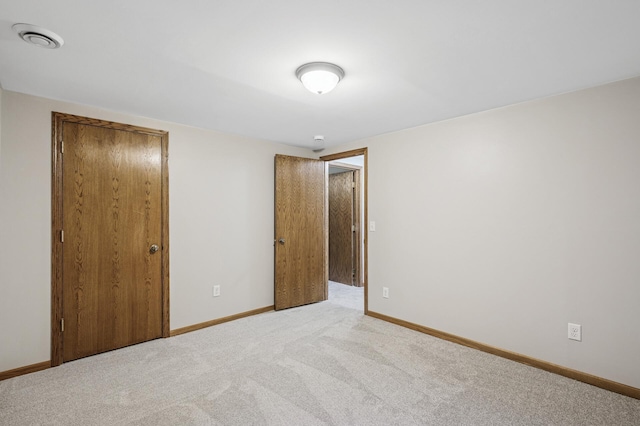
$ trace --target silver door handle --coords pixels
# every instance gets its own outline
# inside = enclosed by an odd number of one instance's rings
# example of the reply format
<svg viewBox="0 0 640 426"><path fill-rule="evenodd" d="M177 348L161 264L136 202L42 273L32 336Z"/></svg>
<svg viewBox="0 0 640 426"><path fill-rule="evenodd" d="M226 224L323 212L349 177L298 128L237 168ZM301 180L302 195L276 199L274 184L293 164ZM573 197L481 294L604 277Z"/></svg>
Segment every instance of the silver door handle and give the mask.
<svg viewBox="0 0 640 426"><path fill-rule="evenodd" d="M149 250L150 254L154 254L155 253L159 250L159 246L155 244L154 244L150 246Z"/></svg>
<svg viewBox="0 0 640 426"><path fill-rule="evenodd" d="M277 241L281 244L285 244L285 239L283 238L281 238Z"/></svg>

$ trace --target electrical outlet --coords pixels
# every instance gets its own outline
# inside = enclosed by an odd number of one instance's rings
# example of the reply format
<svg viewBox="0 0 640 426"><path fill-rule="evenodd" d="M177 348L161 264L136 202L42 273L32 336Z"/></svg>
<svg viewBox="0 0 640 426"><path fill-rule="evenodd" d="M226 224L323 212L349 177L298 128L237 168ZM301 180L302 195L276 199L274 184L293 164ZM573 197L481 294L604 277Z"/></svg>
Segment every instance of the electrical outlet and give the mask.
<svg viewBox="0 0 640 426"><path fill-rule="evenodd" d="M220 285L214 285L213 288L213 297L219 297L220 295Z"/></svg>
<svg viewBox="0 0 640 426"><path fill-rule="evenodd" d="M389 288L387 287L383 287L383 298L389 298Z"/></svg>
<svg viewBox="0 0 640 426"><path fill-rule="evenodd" d="M572 340L581 341L581 325L578 324L568 323L568 338Z"/></svg>

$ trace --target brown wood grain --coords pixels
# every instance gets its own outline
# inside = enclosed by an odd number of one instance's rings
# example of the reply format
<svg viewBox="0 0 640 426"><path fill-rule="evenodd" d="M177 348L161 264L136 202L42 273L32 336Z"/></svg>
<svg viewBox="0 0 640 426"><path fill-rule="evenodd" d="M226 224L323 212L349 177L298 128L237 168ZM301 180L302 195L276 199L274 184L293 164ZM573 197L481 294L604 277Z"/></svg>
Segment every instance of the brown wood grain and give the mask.
<svg viewBox="0 0 640 426"><path fill-rule="evenodd" d="M354 181L355 185L354 192L354 223L355 231L353 235L354 241L354 265L355 273L353 283L354 286L360 287L363 285L362 280L362 272L363 268L362 261L362 212L361 207L362 203L361 194L361 170L354 170Z"/></svg>
<svg viewBox="0 0 640 426"><path fill-rule="evenodd" d="M357 149L351 150L343 152L332 154L321 156L320 159L327 162L332 161L363 155L367 156L367 148L359 148Z"/></svg>
<svg viewBox="0 0 640 426"><path fill-rule="evenodd" d="M62 350L62 340L61 323L63 302L62 301L62 244L60 240L60 233L62 229L62 154L61 150L62 142L62 129L63 121L59 113L52 111L52 173L51 196L52 201L51 228L52 255L51 260L51 366L61 365L63 359Z"/></svg>
<svg viewBox="0 0 640 426"><path fill-rule="evenodd" d="M51 367L51 361L42 362L5 371L0 372L0 381L39 371L47 369Z"/></svg>
<svg viewBox="0 0 640 426"><path fill-rule="evenodd" d="M546 371L586 383L598 387L633 398L640 399L640 389L579 371L513 352L488 345L465 338L431 328L371 311L367 311L367 315L381 320L407 328L458 344L475 349Z"/></svg>
<svg viewBox="0 0 640 426"><path fill-rule="evenodd" d="M161 203L162 225L161 250L162 272L162 337L166 338L170 337L170 264L169 235L169 180L168 153L169 133L165 131L161 133L162 145L162 163L161 167L162 171L162 198Z"/></svg>
<svg viewBox="0 0 640 426"><path fill-rule="evenodd" d="M354 215L354 171L333 174L329 175L329 280L348 285L353 285L356 266L354 231L355 222Z"/></svg>
<svg viewBox="0 0 640 426"><path fill-rule="evenodd" d="M269 306L252 310L213 320L200 323L188 326L173 330L170 332L171 337L187 333L216 325L259 314L269 312L274 310L274 305Z"/></svg>
<svg viewBox="0 0 640 426"><path fill-rule="evenodd" d="M137 133L143 133L162 137L166 135L166 131L131 125L92 118L57 112L52 113L54 119L59 121L60 123L65 122L69 122L98 127Z"/></svg>
<svg viewBox="0 0 640 426"><path fill-rule="evenodd" d="M65 326L64 337L64 360L70 360L156 338L161 336L162 316L161 256L149 253L150 244L161 244L161 173L160 166L161 150L160 137L76 123L66 123L63 128L65 151L63 179L66 184L63 198L65 241L63 245L63 297Z"/></svg>
<svg viewBox="0 0 640 426"><path fill-rule="evenodd" d="M280 155L275 156L275 274L274 297L276 310L317 302L327 298L325 231L325 166L324 161ZM284 243L277 242L283 238Z"/></svg>
<svg viewBox="0 0 640 426"><path fill-rule="evenodd" d="M52 365L163 336L169 337L168 250L168 193L167 152L168 136L166 132L58 113L53 113L54 175L52 209L53 213L52 298ZM154 255L148 251L153 243L161 247ZM65 243L60 243L59 232L64 228ZM60 321L64 317L65 331L61 330ZM64 139L64 155L61 145Z"/></svg>

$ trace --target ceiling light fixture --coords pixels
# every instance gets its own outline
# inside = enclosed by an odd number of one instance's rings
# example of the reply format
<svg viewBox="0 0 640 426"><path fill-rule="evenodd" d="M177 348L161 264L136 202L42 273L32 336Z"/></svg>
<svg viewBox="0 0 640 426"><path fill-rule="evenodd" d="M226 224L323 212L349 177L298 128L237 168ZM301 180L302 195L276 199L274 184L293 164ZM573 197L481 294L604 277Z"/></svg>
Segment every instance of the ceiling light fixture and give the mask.
<svg viewBox="0 0 640 426"><path fill-rule="evenodd" d="M309 91L318 94L324 94L329 92L335 88L338 83L345 75L344 70L338 66L330 63L322 62L315 62L302 65L296 71L296 76Z"/></svg>
<svg viewBox="0 0 640 426"><path fill-rule="evenodd" d="M40 47L50 49L55 49L60 47L64 44L64 40L60 36L49 30L29 24L19 23L12 26L13 30L27 43Z"/></svg>

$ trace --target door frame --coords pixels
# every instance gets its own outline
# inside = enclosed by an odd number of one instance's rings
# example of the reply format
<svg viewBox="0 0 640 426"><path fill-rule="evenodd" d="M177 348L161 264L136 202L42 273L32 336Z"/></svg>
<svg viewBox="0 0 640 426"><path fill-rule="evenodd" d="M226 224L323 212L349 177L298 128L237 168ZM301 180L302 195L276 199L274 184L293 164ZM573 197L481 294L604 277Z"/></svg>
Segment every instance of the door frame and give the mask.
<svg viewBox="0 0 640 426"><path fill-rule="evenodd" d="M364 254L363 269L364 305L364 314L368 314L368 231L368 182L368 147L322 156L319 158L328 165L329 162L351 157L364 155L364 165L361 177L364 181L364 185L360 182L363 198L364 196L364 220L362 233ZM326 203L328 203L328 172L325 177L325 183L327 187L326 196ZM328 224L325 234L325 246L328 247ZM327 275L328 273L328 264L327 266Z"/></svg>
<svg viewBox="0 0 640 426"><path fill-rule="evenodd" d="M63 339L61 322L63 315L63 256L62 232L63 216L63 171L62 166L63 152L62 133L63 123L67 122L151 135L161 137L161 171L162 175L161 206L161 226L162 232L160 253L161 257L162 301L162 337L170 337L169 298L169 201L168 145L169 135L167 131L153 129L96 119L52 111L52 213L51 240L52 244L51 273L51 367L63 364Z"/></svg>

